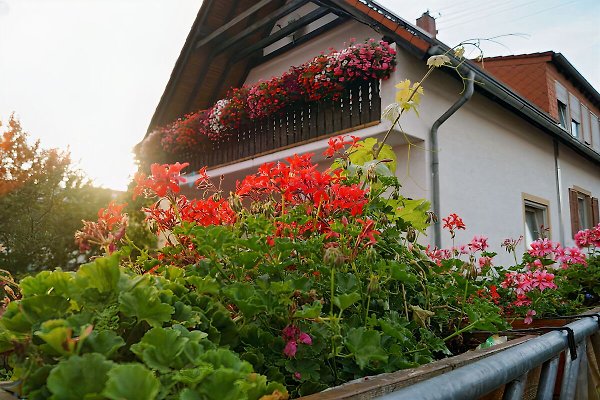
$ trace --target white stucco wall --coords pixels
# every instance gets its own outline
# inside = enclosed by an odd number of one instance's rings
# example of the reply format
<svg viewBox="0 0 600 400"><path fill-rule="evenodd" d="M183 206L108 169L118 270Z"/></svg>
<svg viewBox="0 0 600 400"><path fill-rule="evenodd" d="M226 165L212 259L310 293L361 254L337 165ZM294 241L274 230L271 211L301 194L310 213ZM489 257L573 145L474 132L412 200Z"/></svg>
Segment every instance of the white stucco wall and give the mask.
<svg viewBox="0 0 600 400"><path fill-rule="evenodd" d="M542 131L480 94L476 92L470 101L439 128L441 203L440 219L451 213L458 213L464 220L468 229L457 234L456 243L466 243L475 235L488 235L491 250L498 252L497 263L508 265L512 259L499 245L506 238L516 238L524 234L523 192L545 200L549 203L550 236L554 240L559 240L558 200L554 164L554 147L552 139ZM422 98L418 116L411 112L401 118L402 128L416 145L410 148L410 173L407 168L408 148L405 138L398 132L394 132L390 141L398 157L398 176L403 186L403 193L406 197L431 199L430 154L427 141L431 126L461 95L464 86L446 72L440 70L434 72L425 84L425 94ZM339 49L350 39L380 38L382 36L365 25L351 21L253 69L246 80L248 84L280 74L293 65L299 65L331 47ZM567 246L572 244L567 190L574 185L587 189L596 197L600 197L600 168L563 146L559 146L563 195L562 220ZM382 83L382 108L394 101L396 83L403 79L420 80L427 70L426 64L399 48L397 58L398 66L391 79ZM326 139L210 171L215 175L227 174L235 179L255 170L263 162L281 159L296 153L315 152L318 156L326 147ZM374 136L381 137L390 124L384 123L353 133L363 137ZM445 233L441 244L448 247L452 244L449 235ZM518 252L526 250L523 244Z"/></svg>

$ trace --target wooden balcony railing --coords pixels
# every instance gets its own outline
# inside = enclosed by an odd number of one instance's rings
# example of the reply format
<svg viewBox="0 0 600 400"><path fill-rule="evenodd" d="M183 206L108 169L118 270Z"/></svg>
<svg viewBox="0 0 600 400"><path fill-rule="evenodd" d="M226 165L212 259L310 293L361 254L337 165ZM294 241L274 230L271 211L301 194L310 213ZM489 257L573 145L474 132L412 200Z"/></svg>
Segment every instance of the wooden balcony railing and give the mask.
<svg viewBox="0 0 600 400"><path fill-rule="evenodd" d="M189 170L195 170L205 166L211 168L245 160L287 148L358 129L368 124L380 120L381 104L378 80L358 82L349 86L338 100L306 103L288 107L278 115L254 121L237 132L228 141L210 144L208 148L196 151L192 150L178 155L178 161L190 162Z"/></svg>

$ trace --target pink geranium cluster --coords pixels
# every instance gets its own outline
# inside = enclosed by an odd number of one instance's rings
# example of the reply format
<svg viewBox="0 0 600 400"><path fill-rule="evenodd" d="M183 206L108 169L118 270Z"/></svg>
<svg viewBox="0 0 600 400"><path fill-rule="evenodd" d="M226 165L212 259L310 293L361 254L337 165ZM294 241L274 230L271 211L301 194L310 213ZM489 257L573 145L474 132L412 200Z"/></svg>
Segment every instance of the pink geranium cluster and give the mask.
<svg viewBox="0 0 600 400"><path fill-rule="evenodd" d="M312 345L312 338L306 333L301 331L297 326L293 325L288 325L282 330L282 334L283 338L286 342L283 352L286 356L290 358L295 357L297 350L299 344Z"/></svg>
<svg viewBox="0 0 600 400"><path fill-rule="evenodd" d="M542 239L539 239L531 243L528 253L530 256L535 258L532 264L536 267L542 264L542 260L550 261L554 261L558 267L565 269L572 265L577 264L586 265L586 256L578 247L562 247L559 242L554 242L546 238Z"/></svg>
<svg viewBox="0 0 600 400"><path fill-rule="evenodd" d="M339 98L348 83L361 80L378 79L387 79L395 68L395 51L388 42L371 39L365 43L357 44L352 41L349 46L340 51L331 50L329 54L321 54L303 65L291 68L280 76L230 90L225 98L219 100L208 110L191 113L166 126L155 130L161 137L161 144L164 150L175 153L194 147L207 140L214 141L224 141L231 133L250 121L274 115L291 104L301 101L307 102Z"/></svg>
<svg viewBox="0 0 600 400"><path fill-rule="evenodd" d="M600 223L598 225L592 228L579 231L574 237L576 245L580 248L600 248Z"/></svg>

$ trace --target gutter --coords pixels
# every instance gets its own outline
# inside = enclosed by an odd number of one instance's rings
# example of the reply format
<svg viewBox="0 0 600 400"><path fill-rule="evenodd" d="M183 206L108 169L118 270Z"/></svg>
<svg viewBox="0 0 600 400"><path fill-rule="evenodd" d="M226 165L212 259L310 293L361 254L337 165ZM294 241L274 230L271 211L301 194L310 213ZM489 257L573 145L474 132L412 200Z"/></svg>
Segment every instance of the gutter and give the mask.
<svg viewBox="0 0 600 400"><path fill-rule="evenodd" d="M445 46L436 45L429 49L427 57L433 55L445 55L450 57L452 64L460 70L461 74L466 75L470 71L475 71L477 74L478 87L481 91L494 97L498 102L506 107L511 111L515 112L559 141L585 157L594 163L600 166L600 153L585 145L573 137L565 130L556 123L551 117L528 101L485 72L480 69L469 61L459 60L453 57L450 49Z"/></svg>
<svg viewBox="0 0 600 400"><path fill-rule="evenodd" d="M434 236L434 242L436 247L441 248L441 225L439 219L441 211L440 202L439 162L438 133L439 127L448 119L472 97L474 91L475 71L469 70L467 78L467 84L466 89L461 97L441 116L433 124L429 134L429 148L431 156L431 160L432 196L432 206L434 214L438 217L433 224Z"/></svg>

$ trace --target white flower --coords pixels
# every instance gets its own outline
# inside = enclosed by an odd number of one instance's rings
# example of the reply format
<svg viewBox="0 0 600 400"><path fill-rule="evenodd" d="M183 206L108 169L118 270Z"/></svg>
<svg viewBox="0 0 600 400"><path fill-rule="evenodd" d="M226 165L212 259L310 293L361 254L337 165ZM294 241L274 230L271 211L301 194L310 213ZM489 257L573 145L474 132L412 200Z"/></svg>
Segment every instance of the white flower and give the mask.
<svg viewBox="0 0 600 400"><path fill-rule="evenodd" d="M444 55L435 55L430 57L427 61L427 65L430 67L440 67L449 63L450 63L450 59L448 56Z"/></svg>

